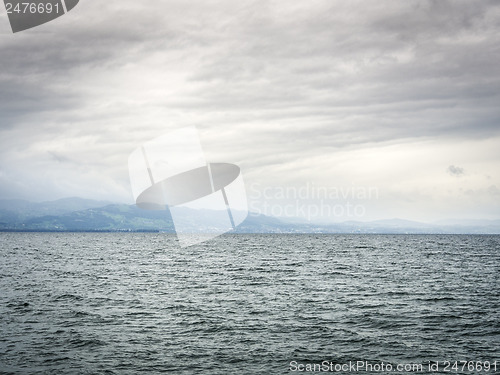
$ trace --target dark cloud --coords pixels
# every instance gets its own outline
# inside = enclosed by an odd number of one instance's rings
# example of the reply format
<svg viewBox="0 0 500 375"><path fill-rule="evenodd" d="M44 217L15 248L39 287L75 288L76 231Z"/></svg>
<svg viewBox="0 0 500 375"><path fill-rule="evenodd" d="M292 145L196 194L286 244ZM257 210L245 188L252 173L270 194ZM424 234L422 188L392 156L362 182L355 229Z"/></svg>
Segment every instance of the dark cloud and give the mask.
<svg viewBox="0 0 500 375"><path fill-rule="evenodd" d="M452 165L451 165L447 168L447 172L452 175L455 176L463 176L465 173L464 169L460 167Z"/></svg>
<svg viewBox="0 0 500 375"><path fill-rule="evenodd" d="M2 113L9 117L3 122L12 123L19 108L36 113L48 108L82 108L92 92L84 91L85 77L103 71L120 73L142 63L148 55L163 55L158 62L168 69L186 66L184 82L192 87L188 95L165 99L163 105L174 110L204 114L222 110L240 114L240 121L256 116L270 120L302 117L314 126L324 124L316 134L320 140L327 133L348 131L356 133L355 139L364 142L375 140L366 128L377 129L377 139L384 140L417 136L497 134L499 115L497 108L499 79L498 25L495 15L498 9L487 2L391 2L380 4L361 2L330 2L320 1L299 5L258 1L237 5L227 1L216 1L203 4L172 2L157 5L153 13L149 6L122 2L106 2L105 6L86 2L64 19L64 28L54 25L53 32L39 36L35 30L16 40L2 37L2 66L10 66L2 84Z"/></svg>

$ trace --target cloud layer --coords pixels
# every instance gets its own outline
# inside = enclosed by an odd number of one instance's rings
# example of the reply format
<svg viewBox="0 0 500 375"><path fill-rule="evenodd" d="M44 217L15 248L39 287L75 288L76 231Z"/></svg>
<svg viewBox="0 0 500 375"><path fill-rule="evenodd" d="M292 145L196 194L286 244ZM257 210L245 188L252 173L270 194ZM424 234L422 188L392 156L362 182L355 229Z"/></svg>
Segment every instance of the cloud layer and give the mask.
<svg viewBox="0 0 500 375"><path fill-rule="evenodd" d="M7 198L50 199L66 196L132 201L127 173L127 155L140 143L185 125L197 125L209 160L234 162L242 166L246 183L262 186L302 186L310 181L323 186L378 186L380 198L366 203L366 218L399 217L427 219L449 216L491 217L500 212L495 193L499 188L500 94L500 3L493 1L387 1L378 3L365 1L312 1L294 4L284 1L178 1L143 3L127 0L101 2L86 0L66 16L34 29L12 35L5 12L0 15L0 196ZM459 180L448 172L451 164L468 171Z"/></svg>

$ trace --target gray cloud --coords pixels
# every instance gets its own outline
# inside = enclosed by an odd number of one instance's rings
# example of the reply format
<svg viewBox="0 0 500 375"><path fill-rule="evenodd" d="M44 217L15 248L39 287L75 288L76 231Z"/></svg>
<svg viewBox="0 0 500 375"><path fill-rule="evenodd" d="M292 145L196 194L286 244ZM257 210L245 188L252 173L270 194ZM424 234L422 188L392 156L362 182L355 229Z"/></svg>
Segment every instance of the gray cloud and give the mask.
<svg viewBox="0 0 500 375"><path fill-rule="evenodd" d="M447 172L452 175L455 176L463 176L465 173L464 169L460 167L452 165L451 165L447 168Z"/></svg>

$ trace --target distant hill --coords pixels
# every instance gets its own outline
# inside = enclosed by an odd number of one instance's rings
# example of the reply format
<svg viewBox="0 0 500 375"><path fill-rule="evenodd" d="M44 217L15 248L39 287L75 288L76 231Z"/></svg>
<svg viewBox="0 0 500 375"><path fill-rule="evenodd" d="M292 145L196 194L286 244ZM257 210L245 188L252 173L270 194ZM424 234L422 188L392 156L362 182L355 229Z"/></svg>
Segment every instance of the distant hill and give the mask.
<svg viewBox="0 0 500 375"><path fill-rule="evenodd" d="M150 211L140 209L134 205L112 204L108 202L88 200L79 198L68 198L55 201L38 203L19 200L0 200L0 231L151 231L176 232L169 210ZM417 234L421 233L436 234L500 234L500 220L486 221L454 221L431 223L423 223L399 219L383 220L367 222L348 221L334 224L316 224L295 219L285 220L251 213L247 218L234 232L242 233L342 233ZM192 210L185 207L183 217L189 222L192 218L201 219L202 225L196 229L201 232L210 230L210 226L222 217L225 212L205 210Z"/></svg>
<svg viewBox="0 0 500 375"><path fill-rule="evenodd" d="M106 202L70 198L66 200L31 204L31 202L19 201L8 203L4 201L0 203L0 230L43 231L121 231L125 230L136 231L173 231L173 226L169 211L147 211L139 209L135 205L113 204Z"/></svg>
<svg viewBox="0 0 500 375"><path fill-rule="evenodd" d="M101 207L111 204L113 202L86 199L75 197L65 198L53 201L39 202L32 202L24 200L10 200L0 199L0 223L5 221L9 223L13 221L18 222L22 222L28 219L36 217L41 217L47 215L63 215L67 213Z"/></svg>

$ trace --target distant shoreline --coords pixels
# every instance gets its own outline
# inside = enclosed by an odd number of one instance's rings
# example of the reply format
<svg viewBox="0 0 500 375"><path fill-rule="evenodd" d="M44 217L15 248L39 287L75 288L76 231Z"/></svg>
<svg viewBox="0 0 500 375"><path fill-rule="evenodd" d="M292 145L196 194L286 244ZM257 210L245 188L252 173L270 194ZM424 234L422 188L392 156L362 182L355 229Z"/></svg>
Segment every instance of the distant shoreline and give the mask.
<svg viewBox="0 0 500 375"><path fill-rule="evenodd" d="M361 232L357 233L347 232L229 232L225 235L319 235L323 236L344 235L350 235L369 236L373 235L386 236L415 236L419 235L436 236L500 236L500 233L446 233L418 232L412 233L390 232ZM147 233L170 234L177 234L174 232L159 230L97 230L38 230L6 229L0 229L0 233Z"/></svg>

